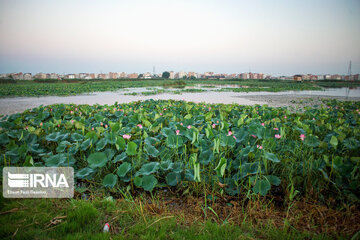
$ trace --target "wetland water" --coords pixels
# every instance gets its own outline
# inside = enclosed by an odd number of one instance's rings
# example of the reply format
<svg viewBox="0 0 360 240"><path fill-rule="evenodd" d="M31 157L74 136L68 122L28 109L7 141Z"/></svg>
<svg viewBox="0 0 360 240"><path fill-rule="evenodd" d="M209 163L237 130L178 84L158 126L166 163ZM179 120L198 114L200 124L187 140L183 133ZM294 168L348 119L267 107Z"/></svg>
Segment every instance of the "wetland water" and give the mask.
<svg viewBox="0 0 360 240"><path fill-rule="evenodd" d="M244 105L267 104L266 97L270 98L273 96L287 98L295 97L300 98L303 96L310 97L338 97L346 100L347 98L359 100L360 96L360 88L348 89L350 88L330 88L319 91L296 91L274 92L268 92L264 91L260 92L217 92L215 91L221 88L202 88L202 86L197 86L193 87L187 87L184 89L199 89L208 90L205 92L190 93L184 92L180 94L176 94L169 92L146 96L140 95L124 95L133 92L141 93L140 92L152 91L155 89L164 89L162 88L133 88L123 89L112 92L97 92L95 93L61 97L57 96L33 97L24 97L2 98L0 100L0 115L12 114L43 105L48 105L60 103L69 104L69 103L82 104L98 104L105 105L103 104L113 105L116 101L119 103L125 103L135 101L151 99L158 100L167 100L165 99L181 100L197 102L218 103L222 103L229 104L234 103ZM171 91L175 91L180 89L166 89ZM230 86L225 86L229 88Z"/></svg>

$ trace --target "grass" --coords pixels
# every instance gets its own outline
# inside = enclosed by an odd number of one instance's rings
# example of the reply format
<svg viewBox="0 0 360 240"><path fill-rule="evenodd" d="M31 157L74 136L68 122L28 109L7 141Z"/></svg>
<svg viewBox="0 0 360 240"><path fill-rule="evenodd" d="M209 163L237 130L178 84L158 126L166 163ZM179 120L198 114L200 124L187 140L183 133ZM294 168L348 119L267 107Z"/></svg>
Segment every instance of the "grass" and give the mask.
<svg viewBox="0 0 360 240"><path fill-rule="evenodd" d="M267 211L271 213L271 208L256 209L252 206L252 214L250 208L246 208L247 214L240 213L244 210L233 207L233 212L237 212L237 217L219 221L214 218L214 213L209 211L207 217L203 215L190 214L186 210L186 206L174 209L165 206L164 201L151 201L143 195L132 201L125 198L114 200L105 199L98 196L90 198L93 200L67 199L1 199L0 222L1 226L0 237L4 239L311 239L330 239L334 238L345 239L352 236L342 232L322 233L315 234L303 229L298 230L296 225L288 227L277 223L264 213ZM110 225L110 233L103 233L102 228L107 221ZM309 222L310 226L315 229L319 227L314 222ZM256 211L264 215L262 218Z"/></svg>

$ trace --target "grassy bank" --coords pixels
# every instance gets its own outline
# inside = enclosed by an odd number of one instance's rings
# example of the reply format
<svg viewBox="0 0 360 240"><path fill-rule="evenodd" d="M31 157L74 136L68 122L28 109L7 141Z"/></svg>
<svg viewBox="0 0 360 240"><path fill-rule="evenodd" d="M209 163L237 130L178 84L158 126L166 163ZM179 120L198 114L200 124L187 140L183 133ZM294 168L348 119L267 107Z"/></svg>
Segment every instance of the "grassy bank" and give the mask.
<svg viewBox="0 0 360 240"><path fill-rule="evenodd" d="M117 80L69 80L63 81L59 80L15 81L3 81L0 90L0 97L25 96L44 96L53 95L62 96L75 95L85 93L108 91L115 91L123 88L146 87L152 87L157 86L167 88L183 88L186 86L193 86L198 84L213 85L231 85L236 88L228 88L225 86L221 91L249 92L258 91L269 91L274 92L292 90L318 90L322 87L336 87L349 86L353 87L360 86L359 82L328 82L324 81L310 82L304 82L300 83L292 81L274 80L241 80L237 79L227 80L149 80L127 79L119 79ZM205 87L205 89L212 90L208 87Z"/></svg>
<svg viewBox="0 0 360 240"><path fill-rule="evenodd" d="M1 239L277 239L348 239L353 236L354 229L351 225L352 221L359 220L351 216L350 209L344 211L336 211L327 209L322 206L310 205L296 203L290 216L285 218L286 213L275 209L271 204L264 204L260 202L246 205L235 204L231 207L210 203L206 212L200 209L205 208L204 203L196 199L184 198L181 202L179 198L166 199L167 201L152 198L145 195L134 200L128 198L114 199L110 198L92 197L88 200L72 199L1 199L0 218L1 229L0 234ZM111 230L107 233L103 233L103 226L108 222ZM303 211L305 205L308 212ZM227 216L221 214L226 212Z"/></svg>

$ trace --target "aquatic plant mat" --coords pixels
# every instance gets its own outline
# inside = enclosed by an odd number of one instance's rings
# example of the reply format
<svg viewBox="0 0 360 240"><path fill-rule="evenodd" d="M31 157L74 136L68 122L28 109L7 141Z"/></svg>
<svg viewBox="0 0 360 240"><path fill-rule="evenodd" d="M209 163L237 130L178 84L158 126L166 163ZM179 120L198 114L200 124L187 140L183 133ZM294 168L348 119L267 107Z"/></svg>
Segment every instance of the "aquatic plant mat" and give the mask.
<svg viewBox="0 0 360 240"><path fill-rule="evenodd" d="M75 200L15 200L1 199L0 214L1 237L25 239L33 238L104 239L112 238L177 239L197 238L202 239L251 239L256 238L271 239L358 238L360 225L360 103L347 101L324 101L320 106L306 107L297 113L285 107L249 106L197 103L169 100L147 101L124 104L116 103L112 106L61 104L40 107L0 119L0 146L1 166L44 166L51 167L72 166L75 171ZM110 233L102 234L102 228L106 222L110 222Z"/></svg>

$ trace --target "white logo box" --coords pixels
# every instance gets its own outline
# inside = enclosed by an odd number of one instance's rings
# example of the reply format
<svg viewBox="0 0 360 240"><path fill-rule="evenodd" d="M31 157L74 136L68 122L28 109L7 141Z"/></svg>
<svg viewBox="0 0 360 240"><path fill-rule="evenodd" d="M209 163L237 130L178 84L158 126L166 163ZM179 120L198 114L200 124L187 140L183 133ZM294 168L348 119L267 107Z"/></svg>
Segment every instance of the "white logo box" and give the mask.
<svg viewBox="0 0 360 240"><path fill-rule="evenodd" d="M71 167L3 167L3 194L4 198L73 198L74 194L74 169Z"/></svg>

